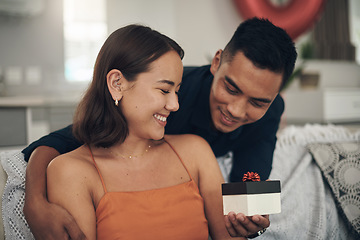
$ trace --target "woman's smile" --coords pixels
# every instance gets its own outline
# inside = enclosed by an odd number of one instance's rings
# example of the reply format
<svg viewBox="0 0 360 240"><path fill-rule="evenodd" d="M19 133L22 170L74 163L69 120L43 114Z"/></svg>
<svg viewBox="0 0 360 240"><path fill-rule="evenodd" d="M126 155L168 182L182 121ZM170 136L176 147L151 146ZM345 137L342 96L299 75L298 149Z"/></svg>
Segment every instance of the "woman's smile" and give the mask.
<svg viewBox="0 0 360 240"><path fill-rule="evenodd" d="M163 126L165 126L167 121L167 117L159 114L155 114L153 115L156 120Z"/></svg>

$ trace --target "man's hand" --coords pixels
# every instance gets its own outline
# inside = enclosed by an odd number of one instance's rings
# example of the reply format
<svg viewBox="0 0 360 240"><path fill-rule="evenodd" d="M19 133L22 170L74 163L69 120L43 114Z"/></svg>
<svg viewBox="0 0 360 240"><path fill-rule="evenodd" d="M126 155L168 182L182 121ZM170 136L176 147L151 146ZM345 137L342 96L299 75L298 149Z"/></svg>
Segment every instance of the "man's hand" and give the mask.
<svg viewBox="0 0 360 240"><path fill-rule="evenodd" d="M36 240L56 240L63 239L82 240L86 240L85 236L78 226L74 219L66 210L59 206L55 204L50 203L45 199L40 200L27 202L24 207L24 211L25 217Z"/></svg>
<svg viewBox="0 0 360 240"><path fill-rule="evenodd" d="M238 236L246 237L254 234L263 229L265 229L269 227L270 226L269 215L256 215L248 217L241 213L235 214L234 212L230 212L229 214L224 216L225 220L225 224L230 236L235 237L240 237Z"/></svg>

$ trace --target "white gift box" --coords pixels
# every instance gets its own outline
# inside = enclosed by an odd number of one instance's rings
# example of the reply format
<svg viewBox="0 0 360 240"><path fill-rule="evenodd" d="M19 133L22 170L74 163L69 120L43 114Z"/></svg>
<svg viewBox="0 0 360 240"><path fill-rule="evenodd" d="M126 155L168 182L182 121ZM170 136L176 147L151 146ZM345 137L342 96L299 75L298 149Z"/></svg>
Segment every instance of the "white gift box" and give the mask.
<svg viewBox="0 0 360 240"><path fill-rule="evenodd" d="M279 213L281 212L281 203L280 194L281 190L280 181L277 180L273 181L255 181L230 183L226 183L222 184L223 205L223 209L225 216L231 211L237 213L242 213L247 216L258 215L263 215Z"/></svg>

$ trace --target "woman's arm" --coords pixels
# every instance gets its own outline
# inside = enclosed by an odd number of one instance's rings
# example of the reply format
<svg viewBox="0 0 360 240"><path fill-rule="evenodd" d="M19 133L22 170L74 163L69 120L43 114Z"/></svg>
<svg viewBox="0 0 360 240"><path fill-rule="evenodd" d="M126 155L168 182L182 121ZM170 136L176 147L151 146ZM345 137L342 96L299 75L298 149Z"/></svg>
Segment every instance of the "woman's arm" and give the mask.
<svg viewBox="0 0 360 240"><path fill-rule="evenodd" d="M52 203L56 204L65 209L71 214L82 231L88 240L96 239L96 217L93 203L91 186L94 181L94 174L93 176L94 169L90 162L73 158L67 154L54 159L49 165L47 169L47 188L48 200Z"/></svg>
<svg viewBox="0 0 360 240"><path fill-rule="evenodd" d="M200 138L195 139L196 143L192 143L192 146L196 146L196 149L192 149L193 160L196 162L198 171L198 184L200 192L204 200L206 217L209 223L209 227L210 233L213 239L245 239L238 236L248 236L262 229L262 227L252 221L254 217L259 219L259 223L263 219L268 221L268 217L260 216L246 217L243 213L234 214L234 213L224 216L223 211L223 207L221 185L224 181L219 167L215 157L210 147L206 141ZM229 222L229 218L233 218L233 220ZM234 237L240 237L238 238L231 238L230 235Z"/></svg>
<svg viewBox="0 0 360 240"><path fill-rule="evenodd" d="M197 153L193 153L194 159L197 164L199 174L198 175L198 184L201 196L203 197L205 206L205 214L209 224L209 229L212 239L237 239L235 238L231 238L226 228L224 219L223 210L221 187L221 185L224 181L219 167L215 157L210 147L206 141L202 139L196 139L197 143L193 145L197 145Z"/></svg>
<svg viewBox="0 0 360 240"><path fill-rule="evenodd" d="M197 184L201 195L204 200L205 216L208 221L210 234L213 240L222 239L242 239L240 238L232 238L226 229L222 206L222 202L221 183L224 183L223 178L215 157L208 143L201 137L194 135L186 134L188 135L171 135L166 138L176 149L184 163L188 169L192 177Z"/></svg>

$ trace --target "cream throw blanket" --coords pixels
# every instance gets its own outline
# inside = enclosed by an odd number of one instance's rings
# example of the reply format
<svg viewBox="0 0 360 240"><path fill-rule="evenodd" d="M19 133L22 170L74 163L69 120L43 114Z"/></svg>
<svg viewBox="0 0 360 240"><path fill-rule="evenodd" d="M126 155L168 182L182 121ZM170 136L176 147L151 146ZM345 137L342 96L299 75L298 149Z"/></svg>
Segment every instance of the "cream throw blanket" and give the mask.
<svg viewBox="0 0 360 240"><path fill-rule="evenodd" d="M282 192L281 190L282 212L279 214L270 215L271 224L268 230L259 239L299 239L303 240L308 239L342 239L346 240L357 239L349 230L343 218L339 215L332 192L322 176L320 169L312 159L311 155L306 148L306 144L324 142L335 142L360 140L360 131L355 132L350 132L343 127L331 125L306 125L302 127L289 126L280 132L274 154L273 169L269 178L281 180Z"/></svg>

